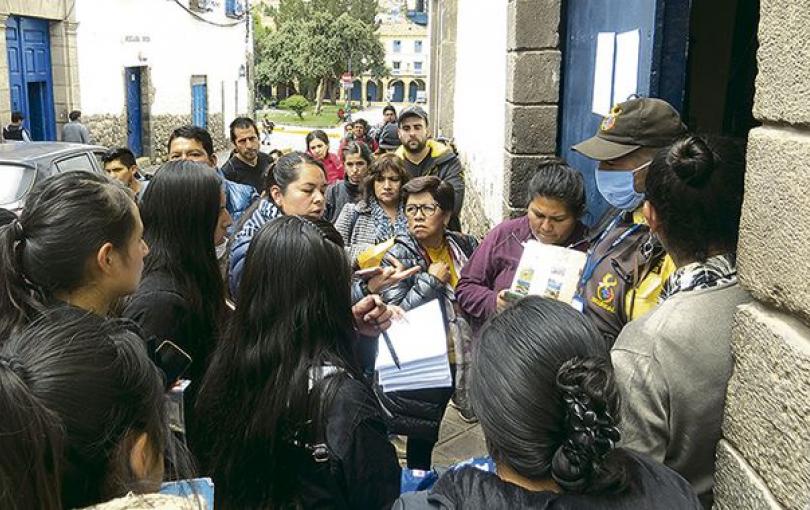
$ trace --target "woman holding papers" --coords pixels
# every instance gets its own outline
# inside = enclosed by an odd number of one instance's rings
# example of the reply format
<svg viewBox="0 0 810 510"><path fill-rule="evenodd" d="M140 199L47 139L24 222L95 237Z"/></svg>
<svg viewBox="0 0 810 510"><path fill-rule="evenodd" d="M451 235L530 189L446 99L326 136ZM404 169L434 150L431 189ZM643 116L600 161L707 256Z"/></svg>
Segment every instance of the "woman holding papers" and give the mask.
<svg viewBox="0 0 810 510"><path fill-rule="evenodd" d="M579 221L585 210L586 203L584 182L581 174L555 157L541 164L528 185L528 199L527 214L519 218L505 221L489 232L462 271L456 291L459 305L473 320L473 325L476 330L488 319L507 305L506 290L511 287L523 250L523 244L530 240L566 247L582 251L587 250L586 227Z"/></svg>
<svg viewBox="0 0 810 510"><path fill-rule="evenodd" d="M692 488L679 474L646 456L617 446L622 438L618 389L611 369L609 353L601 335L588 319L569 305L558 301L533 296L525 298L496 317L482 330L473 365L471 397L497 471L488 472L469 465L456 467L443 474L431 490L403 495L392 507L397 510L468 508L483 509L505 509L694 510L702 508Z"/></svg>
<svg viewBox="0 0 810 510"><path fill-rule="evenodd" d="M464 335L469 332L466 322L457 315L454 290L460 273L478 243L470 236L446 230L453 213L454 199L453 187L434 176L414 178L402 188L405 213L408 219L409 235L398 237L387 255L399 261L405 268L420 267L421 271L384 290L381 296L386 303L397 305L407 311L436 299L441 300L448 342L448 351L451 367L456 363L455 349L461 347ZM430 389L387 393L380 392L383 405L394 415L389 424L392 432L407 435L407 462L410 469L430 469L432 448L438 439L439 427L453 388ZM382 266L394 265L387 257Z"/></svg>
<svg viewBox="0 0 810 510"><path fill-rule="evenodd" d="M353 358L357 334L378 333L391 318L374 312L384 308L376 297L365 298L375 308L366 307L360 321L354 319L349 290L351 273L336 232L325 232L307 218L285 216L268 223L256 234L248 251L237 309L228 336L219 343L203 382L197 408L208 450L201 461L216 483L216 509L291 508L388 508L399 493L400 469L372 389L367 386ZM372 330L361 325L381 323L380 329Z"/></svg>

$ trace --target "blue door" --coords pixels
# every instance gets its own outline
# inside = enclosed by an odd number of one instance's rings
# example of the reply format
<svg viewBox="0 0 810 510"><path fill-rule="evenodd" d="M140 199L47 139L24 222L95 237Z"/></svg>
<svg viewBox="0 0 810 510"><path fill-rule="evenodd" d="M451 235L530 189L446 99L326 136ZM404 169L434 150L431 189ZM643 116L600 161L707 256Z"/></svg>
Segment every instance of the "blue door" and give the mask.
<svg viewBox="0 0 810 510"><path fill-rule="evenodd" d="M563 84L560 135L560 154L574 167L580 170L585 178L588 207L584 221L590 225L599 220L608 207L599 193L594 179L597 163L569 149L571 146L595 134L602 118L615 103L625 101L629 94L663 98L680 110L683 100L690 0L570 0L565 3L566 37L563 52Z"/></svg>
<svg viewBox="0 0 810 510"><path fill-rule="evenodd" d="M369 81L367 84L367 102L376 102L381 100L378 97L378 84L374 81Z"/></svg>
<svg viewBox="0 0 810 510"><path fill-rule="evenodd" d="M130 67L125 69L125 73L127 100L127 123L128 145L129 149L133 152L136 157L141 156L143 152L142 143L142 122L141 99L141 67Z"/></svg>
<svg viewBox="0 0 810 510"><path fill-rule="evenodd" d="M362 82L359 80L355 80L352 87L351 92L351 100L353 101L362 102Z"/></svg>
<svg viewBox="0 0 810 510"><path fill-rule="evenodd" d="M34 141L56 140L56 132L51 65L49 26L48 21L32 18L10 16L7 21L6 30L7 53L9 70L10 102L12 111L21 111L25 119L24 124Z"/></svg>
<svg viewBox="0 0 810 510"><path fill-rule="evenodd" d="M196 126L207 128L207 87L205 83L200 83L192 85L192 123Z"/></svg>
<svg viewBox="0 0 810 510"><path fill-rule="evenodd" d="M392 90L392 97L391 101L399 103L403 102L405 97L405 89L403 81L397 81L390 85L390 87Z"/></svg>

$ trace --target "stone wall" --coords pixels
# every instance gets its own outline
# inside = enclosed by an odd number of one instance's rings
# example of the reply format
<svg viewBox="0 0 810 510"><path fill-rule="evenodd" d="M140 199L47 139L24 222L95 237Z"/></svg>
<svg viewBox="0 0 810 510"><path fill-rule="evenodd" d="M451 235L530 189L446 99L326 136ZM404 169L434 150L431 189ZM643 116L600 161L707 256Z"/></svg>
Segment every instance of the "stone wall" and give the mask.
<svg viewBox="0 0 810 510"><path fill-rule="evenodd" d="M82 122L88 129L95 144L102 145L109 148L116 147L126 147L128 143L127 128L127 120L126 115L110 115L102 115L82 116Z"/></svg>
<svg viewBox="0 0 810 510"><path fill-rule="evenodd" d="M526 208L526 187L536 170L542 156L554 155L556 151L557 129L557 118L559 106L561 54L559 40L559 32L561 5L560 0L509 0L508 7L507 75L504 191L508 200L506 212L511 217Z"/></svg>
<svg viewBox="0 0 810 510"><path fill-rule="evenodd" d="M219 152L230 148L230 142L229 137L225 134L223 116L220 112L215 114L210 114L208 118L208 129L212 136L215 152Z"/></svg>
<svg viewBox="0 0 810 510"><path fill-rule="evenodd" d="M764 124L750 132L745 196L740 233L738 261L741 282L758 301L740 308L736 316L732 349L736 364L729 383L721 443L718 449L716 483L716 509L810 509L810 295L805 284L810 271L810 195L805 191L810 184L807 169L810 164L810 51L810 12L806 0L762 0L760 6L759 47L754 116Z"/></svg>
<svg viewBox="0 0 810 510"><path fill-rule="evenodd" d="M167 142L172 131L178 127L191 123L191 114L186 115L153 115L150 120L151 131L152 161L157 164L164 162L167 157Z"/></svg>
<svg viewBox="0 0 810 510"><path fill-rule="evenodd" d="M188 115L156 115L151 117L148 121L152 137L150 141L153 150L151 161L156 164L164 162L167 157L167 142L172 131L178 127L192 123L192 118L190 114ZM219 113L208 115L208 124L207 128L211 135L213 140L215 153L229 148L229 142L228 138L224 133L223 115Z"/></svg>

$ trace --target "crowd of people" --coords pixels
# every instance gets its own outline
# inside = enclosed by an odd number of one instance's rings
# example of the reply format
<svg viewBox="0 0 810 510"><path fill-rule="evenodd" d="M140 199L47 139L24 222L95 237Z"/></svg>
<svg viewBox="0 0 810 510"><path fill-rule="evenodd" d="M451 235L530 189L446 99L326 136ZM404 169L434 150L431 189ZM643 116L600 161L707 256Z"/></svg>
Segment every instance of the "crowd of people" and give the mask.
<svg viewBox="0 0 810 510"><path fill-rule="evenodd" d="M0 508L202 508L196 495L160 495L161 482L211 477L217 509L304 508L509 508L690 509L711 508L715 451L731 364L730 342L733 311L751 298L737 283L735 254L743 190L745 146L733 140L689 134L674 108L662 100L636 97L614 107L595 135L572 148L597 162L596 185L612 210L590 229L581 221L587 209L584 176L559 158L539 159L526 191L526 215L500 223L480 240L461 231L465 185L463 166L453 147L431 137L427 113L416 105L398 113L389 105L379 127L355 120L335 155L323 130L306 135L306 151L265 154L255 121L240 116L230 125L231 157L218 166L210 133L196 126L177 127L167 141L168 160L147 180L127 148L112 149L103 160L108 177L85 171L60 173L35 184L19 216L3 212L0 237ZM453 386L385 392L374 376L378 337L408 311L436 300L440 303ZM509 293L524 247L529 240L584 252L586 260L573 303ZM432 454L448 404L466 421L480 421L492 470L466 464L442 467L434 486L415 492L401 492L402 468L393 442L405 437L404 465L414 474L433 469Z"/></svg>

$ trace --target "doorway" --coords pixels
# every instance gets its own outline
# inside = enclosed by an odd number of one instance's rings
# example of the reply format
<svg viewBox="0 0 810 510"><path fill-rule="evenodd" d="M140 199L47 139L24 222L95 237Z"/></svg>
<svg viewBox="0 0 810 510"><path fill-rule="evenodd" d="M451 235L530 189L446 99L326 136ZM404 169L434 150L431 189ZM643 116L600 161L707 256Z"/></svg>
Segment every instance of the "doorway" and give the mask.
<svg viewBox="0 0 810 510"><path fill-rule="evenodd" d="M143 154L142 131L142 107L141 84L141 67L127 67L125 70L126 92L127 130L127 143L129 148L137 158Z"/></svg>

